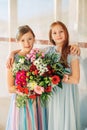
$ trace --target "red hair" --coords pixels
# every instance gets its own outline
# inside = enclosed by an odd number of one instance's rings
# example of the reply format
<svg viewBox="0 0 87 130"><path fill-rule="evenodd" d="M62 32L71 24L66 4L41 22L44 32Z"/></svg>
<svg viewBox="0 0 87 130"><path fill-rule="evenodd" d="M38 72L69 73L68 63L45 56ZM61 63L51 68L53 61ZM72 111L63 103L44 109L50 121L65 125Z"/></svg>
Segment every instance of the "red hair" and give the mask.
<svg viewBox="0 0 87 130"><path fill-rule="evenodd" d="M49 35L49 39L52 44L55 45L57 44L55 42L52 38L52 31L53 27L57 26L57 25L62 27L64 31L65 36L65 40L63 46L62 46L61 59L60 57L61 62L65 65L63 66L68 66L67 60L67 56L70 51L69 40L69 34L67 28L64 24L65 23L63 23L59 21L55 22L53 22L50 27Z"/></svg>

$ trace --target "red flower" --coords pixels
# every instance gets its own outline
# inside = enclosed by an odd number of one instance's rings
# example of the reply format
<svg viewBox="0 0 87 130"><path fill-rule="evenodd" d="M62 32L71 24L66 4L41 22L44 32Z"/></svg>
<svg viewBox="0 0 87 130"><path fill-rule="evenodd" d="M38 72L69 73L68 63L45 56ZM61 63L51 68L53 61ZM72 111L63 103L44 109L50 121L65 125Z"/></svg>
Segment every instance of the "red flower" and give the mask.
<svg viewBox="0 0 87 130"><path fill-rule="evenodd" d="M15 88L20 90L21 86L18 86Z"/></svg>
<svg viewBox="0 0 87 130"><path fill-rule="evenodd" d="M51 86L47 86L49 87L45 88L45 92L51 92L52 91L52 87Z"/></svg>
<svg viewBox="0 0 87 130"><path fill-rule="evenodd" d="M16 89L20 92L27 94L29 93L28 88L24 88L20 86L17 86Z"/></svg>
<svg viewBox="0 0 87 130"><path fill-rule="evenodd" d="M50 76L50 78L53 74L54 76L54 69L51 69L53 68L49 65L47 65L47 67L48 71L44 72L43 76L45 77L46 76Z"/></svg>
<svg viewBox="0 0 87 130"><path fill-rule="evenodd" d="M47 65L48 70L51 70L53 68L49 65Z"/></svg>
<svg viewBox="0 0 87 130"><path fill-rule="evenodd" d="M54 84L58 84L60 81L60 77L56 75L55 74L52 78L52 83Z"/></svg>
<svg viewBox="0 0 87 130"><path fill-rule="evenodd" d="M20 85L21 87L21 81L16 80L15 83L16 81L16 85Z"/></svg>
<svg viewBox="0 0 87 130"><path fill-rule="evenodd" d="M47 67L49 71L51 71L52 74L54 72L54 70L49 64Z"/></svg>
<svg viewBox="0 0 87 130"><path fill-rule="evenodd" d="M18 87L16 88L19 92L23 92L24 90L24 88L20 86L16 86Z"/></svg>
<svg viewBox="0 0 87 130"><path fill-rule="evenodd" d="M29 92L28 88L24 88L24 93L26 94L30 93Z"/></svg>
<svg viewBox="0 0 87 130"><path fill-rule="evenodd" d="M36 99L36 95L34 94L33 94L28 97L31 99Z"/></svg>
<svg viewBox="0 0 87 130"><path fill-rule="evenodd" d="M34 75L38 75L38 71L37 68L34 72Z"/></svg>
<svg viewBox="0 0 87 130"><path fill-rule="evenodd" d="M30 67L30 72L35 71L37 69L35 65L33 63Z"/></svg>

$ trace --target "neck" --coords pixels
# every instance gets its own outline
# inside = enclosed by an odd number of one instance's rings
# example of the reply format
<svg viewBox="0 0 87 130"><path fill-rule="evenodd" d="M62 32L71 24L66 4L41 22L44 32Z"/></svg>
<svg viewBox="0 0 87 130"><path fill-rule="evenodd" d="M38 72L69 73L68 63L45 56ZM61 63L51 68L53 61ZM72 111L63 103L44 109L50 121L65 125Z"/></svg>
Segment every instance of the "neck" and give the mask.
<svg viewBox="0 0 87 130"><path fill-rule="evenodd" d="M61 53L62 49L62 46L60 45L56 45L56 51Z"/></svg>

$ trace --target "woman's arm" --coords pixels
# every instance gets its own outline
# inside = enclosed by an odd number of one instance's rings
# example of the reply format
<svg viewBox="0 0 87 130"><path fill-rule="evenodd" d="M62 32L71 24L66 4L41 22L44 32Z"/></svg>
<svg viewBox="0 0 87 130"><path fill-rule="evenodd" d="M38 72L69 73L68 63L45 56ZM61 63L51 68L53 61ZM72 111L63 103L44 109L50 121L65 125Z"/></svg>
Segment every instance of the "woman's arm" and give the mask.
<svg viewBox="0 0 87 130"><path fill-rule="evenodd" d="M72 71L71 75L64 75L63 82L73 84L78 84L80 79L80 71L79 60L77 59L73 59L71 62L71 71Z"/></svg>
<svg viewBox="0 0 87 130"><path fill-rule="evenodd" d="M7 79L8 89L9 93L16 93L16 91L15 80L12 73L12 68L8 69L7 70Z"/></svg>
<svg viewBox="0 0 87 130"><path fill-rule="evenodd" d="M6 66L8 69L11 68L14 61L14 55L20 51L21 50L15 50L11 52L10 53L8 57L6 62Z"/></svg>

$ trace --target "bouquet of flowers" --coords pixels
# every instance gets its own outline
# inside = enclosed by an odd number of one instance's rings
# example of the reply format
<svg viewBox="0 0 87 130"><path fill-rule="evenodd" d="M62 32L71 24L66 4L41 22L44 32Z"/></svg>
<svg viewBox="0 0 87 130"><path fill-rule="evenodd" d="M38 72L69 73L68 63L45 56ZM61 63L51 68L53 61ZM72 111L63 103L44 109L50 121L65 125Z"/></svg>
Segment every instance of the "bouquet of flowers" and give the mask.
<svg viewBox="0 0 87 130"><path fill-rule="evenodd" d="M15 61L13 65L13 75L15 78L15 83L17 87L15 88L17 89L16 104L19 108L20 107L24 106L26 104L27 100L31 100L33 101L38 97L40 98L41 104L46 104L46 103L49 99L49 98L56 89L58 87L62 88L62 84L61 81L65 72L65 69L61 63L60 64L59 58L60 56L56 53L49 53L45 54L45 53L36 48L37 49L32 49L30 53L25 56L19 56L18 54L18 57Z"/></svg>

